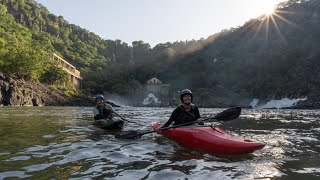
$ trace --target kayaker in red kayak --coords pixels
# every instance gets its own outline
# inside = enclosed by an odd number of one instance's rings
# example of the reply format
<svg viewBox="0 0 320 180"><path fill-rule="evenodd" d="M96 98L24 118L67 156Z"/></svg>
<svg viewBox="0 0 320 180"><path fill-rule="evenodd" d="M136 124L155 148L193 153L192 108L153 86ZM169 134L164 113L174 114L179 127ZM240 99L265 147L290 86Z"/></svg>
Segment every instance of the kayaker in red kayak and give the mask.
<svg viewBox="0 0 320 180"><path fill-rule="evenodd" d="M182 103L182 105L178 106L172 113L169 119L162 127L167 127L174 123L173 125L176 125L191 122L196 121L199 123L197 124L203 125L203 118L200 117L199 109L193 104L192 105L193 97L191 90L187 89L185 89L180 92L180 100ZM159 129L158 133L160 131Z"/></svg>

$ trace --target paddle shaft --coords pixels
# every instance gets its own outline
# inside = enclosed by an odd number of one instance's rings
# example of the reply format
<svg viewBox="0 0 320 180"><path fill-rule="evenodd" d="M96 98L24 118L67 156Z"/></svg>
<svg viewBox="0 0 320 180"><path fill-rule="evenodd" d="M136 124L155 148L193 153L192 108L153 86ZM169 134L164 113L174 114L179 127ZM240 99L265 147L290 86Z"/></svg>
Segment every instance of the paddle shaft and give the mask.
<svg viewBox="0 0 320 180"><path fill-rule="evenodd" d="M131 122L133 122L126 119L122 116L116 112L112 109L112 113L121 118L123 121Z"/></svg>
<svg viewBox="0 0 320 180"><path fill-rule="evenodd" d="M223 111L212 117L204 118L203 121L209 120L212 119L219 121L229 121L238 118L241 112L241 108L239 107L234 107L236 108L231 108ZM191 125L197 123L197 121L192 121L194 122L190 122L176 125L162 128L158 129L160 130L165 130L169 129L174 128ZM124 138L132 138L139 137L145 134L153 133L154 132L158 132L155 130L150 130L152 131L148 131L140 133L139 133L129 136L125 137L124 135Z"/></svg>
<svg viewBox="0 0 320 180"><path fill-rule="evenodd" d="M126 119L119 114L114 111L112 112L123 120L129 122L133 122Z"/></svg>
<svg viewBox="0 0 320 180"><path fill-rule="evenodd" d="M197 123L197 121L192 121L194 122L190 122L176 125L162 128L159 129L161 130L165 130L169 129L174 128L185 126L191 125ZM141 136L143 136L141 135L152 133L157 131L155 130L150 130L152 131L148 131L137 134L132 137ZM203 121L210 120L210 119L214 119L214 117L210 117L208 118L204 118Z"/></svg>

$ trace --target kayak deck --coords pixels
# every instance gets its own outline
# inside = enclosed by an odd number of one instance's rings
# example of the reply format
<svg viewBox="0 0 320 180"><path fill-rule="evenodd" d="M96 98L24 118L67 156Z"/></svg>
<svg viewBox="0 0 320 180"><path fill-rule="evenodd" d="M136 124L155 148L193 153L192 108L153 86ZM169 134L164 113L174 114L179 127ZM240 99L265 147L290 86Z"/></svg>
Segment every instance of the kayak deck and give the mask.
<svg viewBox="0 0 320 180"><path fill-rule="evenodd" d="M190 148L199 149L218 154L231 155L236 155L252 153L256 150L261 149L266 145L259 142L255 142L250 140L241 138L234 136L223 129L219 127L211 127L205 126L201 127L193 126L186 126L184 127L174 128L165 130L161 132L162 135L172 140ZM152 128L155 129L159 128L163 125L157 122L152 122Z"/></svg>

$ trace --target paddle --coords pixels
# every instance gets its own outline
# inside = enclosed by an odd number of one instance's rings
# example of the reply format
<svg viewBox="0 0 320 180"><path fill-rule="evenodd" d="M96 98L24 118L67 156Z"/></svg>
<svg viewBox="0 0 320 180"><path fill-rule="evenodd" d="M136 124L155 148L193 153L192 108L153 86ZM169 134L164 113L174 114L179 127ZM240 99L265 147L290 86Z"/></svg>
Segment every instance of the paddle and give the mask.
<svg viewBox="0 0 320 180"><path fill-rule="evenodd" d="M114 110L113 113L121 119L121 120L129 122L133 122L126 119L122 116L116 112Z"/></svg>
<svg viewBox="0 0 320 180"><path fill-rule="evenodd" d="M223 111L212 117L204 118L203 121L211 120L224 121L229 121L235 119L239 116L241 112L241 108L239 107L235 107ZM120 135L120 138L128 139L132 139L140 137L145 134L156 132L155 130L151 130L151 131L140 132L136 131L129 131L125 132ZM197 123L197 121L192 121L194 122L190 122L172 126L161 128L159 129L161 130L165 130L178 127L191 125Z"/></svg>

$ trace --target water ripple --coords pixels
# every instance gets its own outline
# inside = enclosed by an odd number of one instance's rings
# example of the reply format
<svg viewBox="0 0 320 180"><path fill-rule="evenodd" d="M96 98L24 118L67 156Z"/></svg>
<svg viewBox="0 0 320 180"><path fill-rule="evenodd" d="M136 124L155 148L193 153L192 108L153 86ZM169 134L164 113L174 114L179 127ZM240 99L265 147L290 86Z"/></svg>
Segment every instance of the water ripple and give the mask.
<svg viewBox="0 0 320 180"><path fill-rule="evenodd" d="M318 179L320 174L319 152L320 126L319 120L320 112L312 110L263 110L243 109L241 116L236 120L221 123L223 127L232 134L265 143L266 147L249 155L237 156L222 156L184 147L157 134L147 134L138 139L133 140L117 139L116 135L121 131L103 131L92 126L92 108L74 107L33 107L13 108L0 108L0 137L1 141L0 150L0 179L11 178L56 179L164 179L283 179ZM166 122L174 108L146 108L124 107L115 109L131 122L126 123L124 130L150 130L150 122L155 121ZM215 115L224 109L218 109L204 108L199 110L204 117Z"/></svg>

